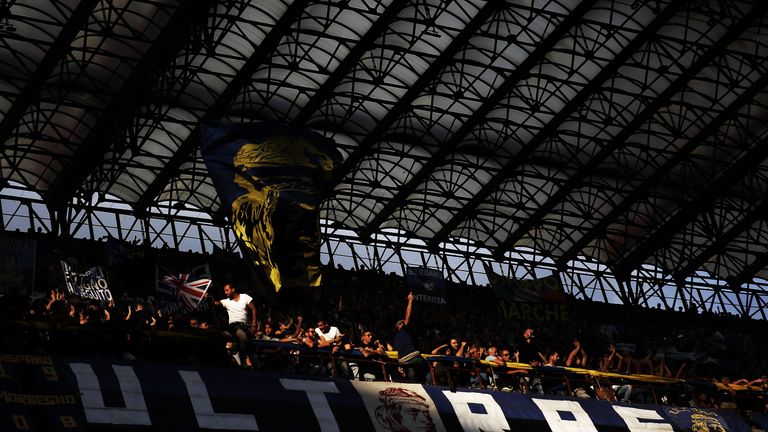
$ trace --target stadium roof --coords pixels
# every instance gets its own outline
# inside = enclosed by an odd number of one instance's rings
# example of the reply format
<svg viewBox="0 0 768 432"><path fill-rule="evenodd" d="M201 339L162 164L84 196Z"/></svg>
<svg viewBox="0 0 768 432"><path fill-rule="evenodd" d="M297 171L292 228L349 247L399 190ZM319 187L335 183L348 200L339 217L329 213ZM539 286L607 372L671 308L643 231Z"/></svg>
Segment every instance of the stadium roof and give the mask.
<svg viewBox="0 0 768 432"><path fill-rule="evenodd" d="M392 230L425 240L432 249L461 242L486 246L499 258L520 245L535 248L562 265L580 256L606 264L621 278L646 263L661 267L677 281L702 270L730 283L734 289L756 276L765 278L768 259L768 23L765 0L507 0L248 0L1 0L0 5L0 179L21 184L42 195L52 210L100 192L128 202L138 215L158 201L172 201L216 215L220 206L196 144L196 130L202 121L280 120L334 137L345 157L340 184L322 209L324 219L355 232L364 239Z"/></svg>

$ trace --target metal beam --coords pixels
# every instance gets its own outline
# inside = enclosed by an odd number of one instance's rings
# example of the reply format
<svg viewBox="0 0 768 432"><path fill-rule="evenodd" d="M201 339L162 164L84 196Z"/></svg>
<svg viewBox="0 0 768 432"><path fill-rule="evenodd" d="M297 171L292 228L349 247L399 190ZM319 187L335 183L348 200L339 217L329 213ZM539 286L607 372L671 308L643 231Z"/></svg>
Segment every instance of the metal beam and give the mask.
<svg viewBox="0 0 768 432"><path fill-rule="evenodd" d="M507 179L508 175L530 160L540 146L550 138L560 125L570 117L595 91L600 89L600 85L613 75L633 55L649 40L656 35L661 28L681 7L686 1L674 1L638 34L617 56L612 59L606 67L599 72L591 82L587 85L557 113L550 122L537 133L524 148L490 179L470 200L465 206L444 225L428 243L430 248L436 248L439 243L445 241L452 231L462 222L474 214L477 208Z"/></svg>
<svg viewBox="0 0 768 432"><path fill-rule="evenodd" d="M429 66L409 88L406 92L378 123L374 128L360 143L353 153L344 161L337 174L337 180L341 179L355 167L360 160L371 152L374 144L380 140L403 113L410 109L413 102L433 80L437 78L442 70L452 62L454 58L466 45L472 37L500 6L503 2L487 1L472 19L449 45Z"/></svg>
<svg viewBox="0 0 768 432"><path fill-rule="evenodd" d="M768 135L745 153L703 189L699 191L695 197L679 208L677 212L657 229L654 233L639 244L615 263L614 270L621 274L627 274L639 263L641 263L657 249L659 245L665 242L694 218L699 215L702 210L709 207L721 195L722 191L729 189L734 183L743 178L745 172L749 172L758 168L763 161L768 157Z"/></svg>
<svg viewBox="0 0 768 432"><path fill-rule="evenodd" d="M204 23L209 9L213 4L213 0L186 0L176 11L128 79L103 112L99 121L81 144L62 172L55 180L46 194L46 201L59 205L70 202L83 183L102 161L106 153L112 149L112 144L130 123L138 107L138 103L151 97L155 81L172 62L187 40L190 32L194 31L195 25Z"/></svg>
<svg viewBox="0 0 768 432"><path fill-rule="evenodd" d="M768 198L763 198L750 212L727 231L718 236L716 240L687 264L672 274L674 279L682 279L688 276L702 265L711 257L723 250L732 241L740 234L744 232L753 224L758 220L768 214Z"/></svg>
<svg viewBox="0 0 768 432"><path fill-rule="evenodd" d="M408 197L453 151L472 130L483 122L487 116L520 81L528 77L531 70L545 58L546 54L550 52L574 26L578 24L596 2L596 0L583 0L563 21L556 29L552 31L532 53L509 75L505 81L467 120L446 143L442 144L436 153L397 193L372 220L360 232L361 238L369 238L372 233L406 201Z"/></svg>
<svg viewBox="0 0 768 432"><path fill-rule="evenodd" d="M135 212L142 215L148 207L189 157L198 144L198 128L200 124L217 119L223 115L242 90L249 82L252 76L278 46L284 36L291 31L291 25L298 20L309 3L309 0L295 0L287 9L261 43L240 69L235 76L210 107L164 167L142 195L133 206Z"/></svg>
<svg viewBox="0 0 768 432"><path fill-rule="evenodd" d="M32 76L27 80L24 87L9 109L7 113L0 122L0 148L5 148L6 143L26 112L38 98L45 83L55 68L71 49L71 45L80 30L86 26L93 10L100 0L82 0L77 6L38 65Z"/></svg>
<svg viewBox="0 0 768 432"><path fill-rule="evenodd" d="M738 293L746 290L741 287L742 284L750 282L758 272L768 266L768 250L757 254L754 261L748 265L739 273L731 279L729 281L728 286L731 291ZM764 295L764 292L760 293Z"/></svg>
<svg viewBox="0 0 768 432"><path fill-rule="evenodd" d="M728 120L736 116L741 108L751 102L756 95L768 85L768 75L764 75L759 79L709 122L705 126L658 169L617 206L613 207L609 213L602 218L584 235L579 238L556 262L562 264L574 258L591 240L599 235L620 215L629 209L666 175L687 158L690 154L710 137Z"/></svg>
<svg viewBox="0 0 768 432"><path fill-rule="evenodd" d="M397 17L399 14L407 5L411 4L410 0L394 0L387 8L384 12L354 46L339 65L320 87L310 101L303 107L301 111L291 123L295 125L304 125L317 110L326 99L332 95L335 89L343 79L358 63L364 54L370 49L373 44Z"/></svg>
<svg viewBox="0 0 768 432"><path fill-rule="evenodd" d="M573 190L592 174L613 152L621 148L629 137L643 124L647 121L677 93L706 66L715 58L723 53L728 46L747 28L763 15L756 13L749 13L731 27L705 54L700 57L680 76L671 84L654 100L650 103L617 135L591 159L587 165L583 167L525 221L513 232L506 239L493 254L497 257L501 256L517 242Z"/></svg>
<svg viewBox="0 0 768 432"><path fill-rule="evenodd" d="M727 231L723 233L703 251L687 264L673 273L673 280L683 280L707 261L711 257L723 250L733 240L748 229L754 223L768 213L768 199L763 198L757 206L738 222Z"/></svg>

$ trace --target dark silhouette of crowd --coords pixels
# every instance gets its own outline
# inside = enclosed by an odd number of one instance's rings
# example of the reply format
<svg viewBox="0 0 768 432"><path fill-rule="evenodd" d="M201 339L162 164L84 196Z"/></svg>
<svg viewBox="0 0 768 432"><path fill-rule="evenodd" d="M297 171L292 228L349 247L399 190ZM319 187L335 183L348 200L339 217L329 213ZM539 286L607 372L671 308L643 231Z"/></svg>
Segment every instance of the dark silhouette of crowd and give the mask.
<svg viewBox="0 0 768 432"><path fill-rule="evenodd" d="M284 373L302 373L365 380L386 380L431 383L453 387L470 387L618 400L633 403L681 404L706 408L728 408L741 403L753 410L765 410L766 323L722 314L668 311L569 299L567 320L538 321L504 317L489 287L447 284L447 306L415 302L403 277L370 270L357 271L326 267L324 287L265 299L234 282L216 283L195 310L166 315L154 305L150 296L136 297L124 292L108 304L80 299L56 289L36 296L8 295L0 298L2 310L2 346L4 352L97 357L132 361L137 360L187 363L204 366L229 366Z"/></svg>

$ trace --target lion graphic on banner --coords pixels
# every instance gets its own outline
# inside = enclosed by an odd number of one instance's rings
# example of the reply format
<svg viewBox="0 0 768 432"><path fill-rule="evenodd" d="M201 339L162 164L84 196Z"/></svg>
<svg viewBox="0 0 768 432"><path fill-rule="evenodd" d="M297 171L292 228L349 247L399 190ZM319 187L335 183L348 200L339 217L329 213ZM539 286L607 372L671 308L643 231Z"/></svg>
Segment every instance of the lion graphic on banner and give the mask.
<svg viewBox="0 0 768 432"><path fill-rule="evenodd" d="M690 430L693 432L726 432L726 428L722 424L715 413L697 408L671 408L668 412L671 416L676 417L681 415L690 414L691 425Z"/></svg>
<svg viewBox="0 0 768 432"><path fill-rule="evenodd" d="M713 416L705 414L696 413L691 416L692 423L691 430L693 432L726 432L726 430L719 421L718 419Z"/></svg>

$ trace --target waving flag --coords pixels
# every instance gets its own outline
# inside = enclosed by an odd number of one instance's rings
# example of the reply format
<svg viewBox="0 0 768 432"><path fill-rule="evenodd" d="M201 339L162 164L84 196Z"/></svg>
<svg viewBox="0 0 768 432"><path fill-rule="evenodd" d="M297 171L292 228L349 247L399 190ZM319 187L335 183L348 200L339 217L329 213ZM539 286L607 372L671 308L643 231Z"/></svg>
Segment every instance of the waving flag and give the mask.
<svg viewBox="0 0 768 432"><path fill-rule="evenodd" d="M405 280L407 288L412 292L416 301L441 305L446 305L446 283L441 270L422 267L407 267L406 271Z"/></svg>
<svg viewBox="0 0 768 432"><path fill-rule="evenodd" d="M106 302L112 301L113 297L108 284L106 276L102 268L98 266L93 267L81 273L74 271L68 262L60 260L65 283L69 293L84 299L91 299Z"/></svg>
<svg viewBox="0 0 768 432"><path fill-rule="evenodd" d="M156 300L163 311L169 314L177 312L184 307L189 310L196 310L200 301L204 296L211 284L213 280L205 278L190 280L190 274L180 274L178 275L168 275L161 278L158 282L156 290Z"/></svg>
<svg viewBox="0 0 768 432"><path fill-rule="evenodd" d="M524 280L514 279L495 273L489 264L483 262L491 289L497 300L497 305L502 315L508 319L527 322L536 321L566 322L570 321L569 307L566 295L558 273L542 278L531 280Z"/></svg>
<svg viewBox="0 0 768 432"><path fill-rule="evenodd" d="M319 208L324 193L329 189L335 168L340 165L342 159L332 140L314 132L278 123L217 124L202 126L200 136L202 155L223 206L227 211L236 236L243 246L247 256L259 267L263 269L277 292L284 286L303 287L321 285L320 256Z"/></svg>
<svg viewBox="0 0 768 432"><path fill-rule="evenodd" d="M518 280L505 277L494 272L487 263L483 263L491 287L498 298L513 301L527 303L564 303L567 299L558 273L542 278L531 280Z"/></svg>

